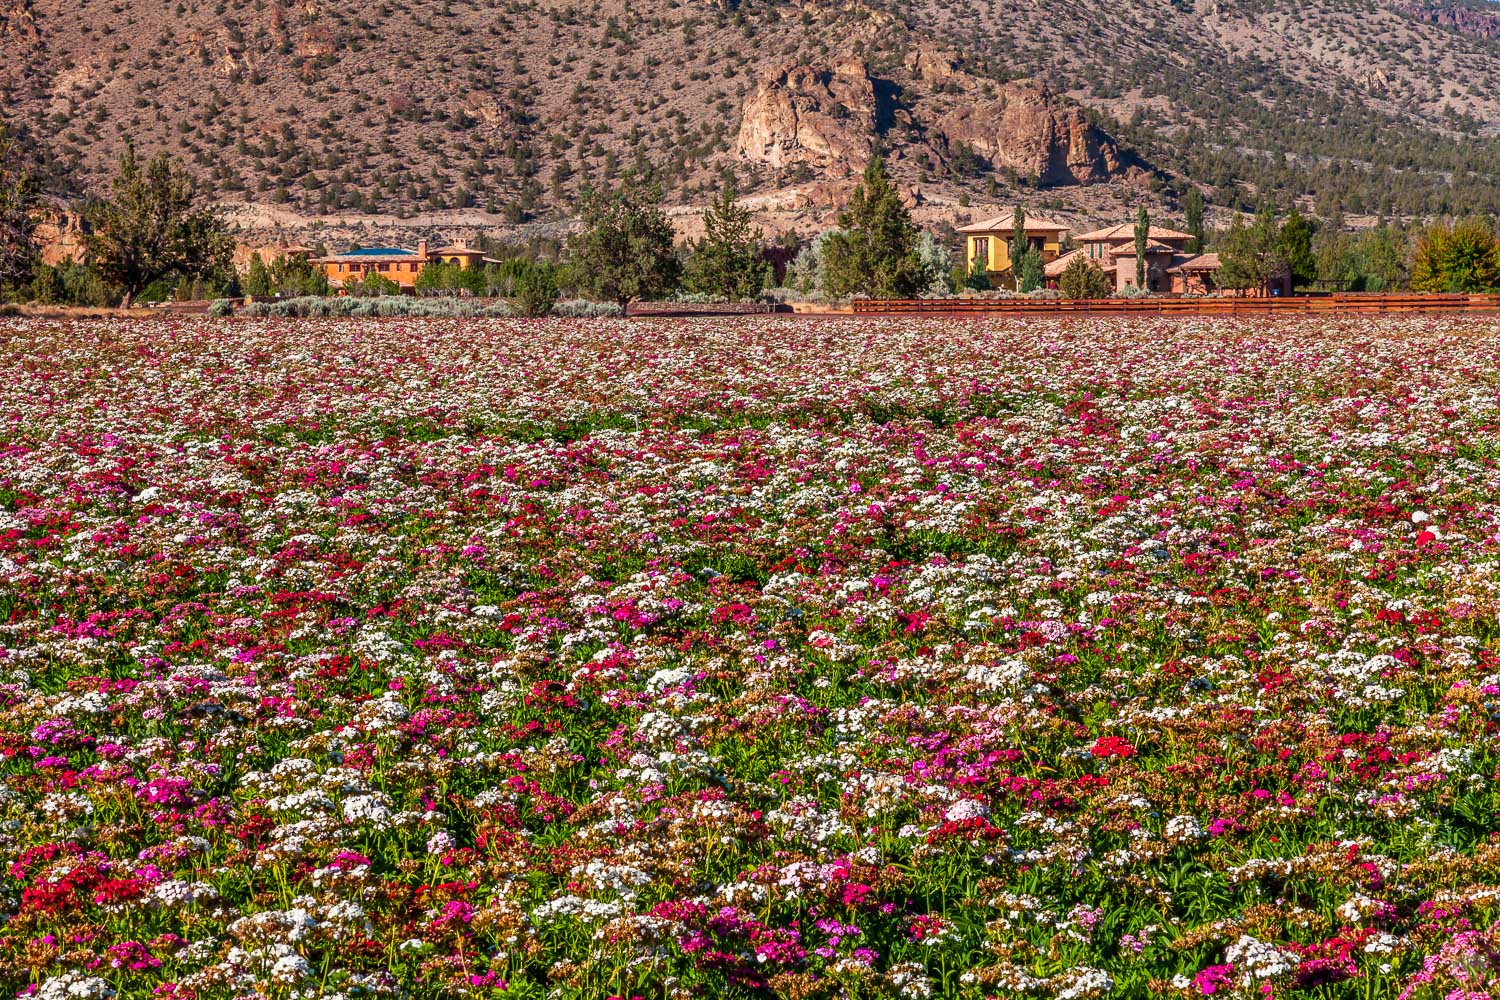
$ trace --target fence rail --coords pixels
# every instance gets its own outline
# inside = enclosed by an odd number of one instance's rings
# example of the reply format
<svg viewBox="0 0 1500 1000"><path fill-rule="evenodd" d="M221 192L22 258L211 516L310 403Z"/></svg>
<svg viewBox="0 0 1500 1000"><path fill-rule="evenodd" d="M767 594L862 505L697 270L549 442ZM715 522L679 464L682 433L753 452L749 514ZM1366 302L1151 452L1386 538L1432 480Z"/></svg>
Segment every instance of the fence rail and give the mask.
<svg viewBox="0 0 1500 1000"><path fill-rule="evenodd" d="M1075 315L1149 315L1238 316L1295 315L1319 313L1364 314L1431 314L1500 312L1500 295L1344 293L1324 296L1187 298L1091 299L960 298L900 300L884 299L854 300L855 314L878 315L922 314L934 315L977 314L1025 316Z"/></svg>

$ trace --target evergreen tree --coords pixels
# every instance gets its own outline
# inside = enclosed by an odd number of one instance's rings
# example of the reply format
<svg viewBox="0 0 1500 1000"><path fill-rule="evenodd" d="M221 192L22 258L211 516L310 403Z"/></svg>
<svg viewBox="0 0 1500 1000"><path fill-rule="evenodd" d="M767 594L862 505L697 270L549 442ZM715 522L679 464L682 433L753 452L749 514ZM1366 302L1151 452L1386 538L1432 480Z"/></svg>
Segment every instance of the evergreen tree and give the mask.
<svg viewBox="0 0 1500 1000"><path fill-rule="evenodd" d="M1099 267L1084 254L1080 253L1069 262L1059 277L1059 290L1064 298L1075 299L1108 297L1112 289L1109 278Z"/></svg>
<svg viewBox="0 0 1500 1000"><path fill-rule="evenodd" d="M989 272L983 259L976 256L964 280L965 287L977 291L991 291L991 281Z"/></svg>
<svg viewBox="0 0 1500 1000"><path fill-rule="evenodd" d="M1136 264L1135 284L1137 288L1143 291L1147 289L1147 245L1149 240L1150 220L1147 210L1144 205L1139 208L1134 231L1134 245Z"/></svg>
<svg viewBox="0 0 1500 1000"><path fill-rule="evenodd" d="M28 173L19 165L19 155L12 142L7 139L4 127L0 122L0 298L19 293L22 288L28 286L38 269L39 256L35 242L35 195Z"/></svg>
<svg viewBox="0 0 1500 1000"><path fill-rule="evenodd" d="M932 282L918 250L918 234L900 200L896 188L887 175L882 158L872 157L859 184L845 209L839 215L840 229L829 236L823 250L824 292L831 297L844 298L858 293L880 298L908 298L920 293Z"/></svg>
<svg viewBox="0 0 1500 1000"><path fill-rule="evenodd" d="M1317 262L1312 249L1313 228L1307 219L1293 206L1281 227L1279 235L1280 247L1289 267L1294 287L1303 287L1313 282L1318 276Z"/></svg>
<svg viewBox="0 0 1500 1000"><path fill-rule="evenodd" d="M1018 290L1023 293L1028 293L1042 287L1045 283L1044 264L1040 252L1034 249L1030 249L1022 256L1019 272Z"/></svg>
<svg viewBox="0 0 1500 1000"><path fill-rule="evenodd" d="M763 252L764 235L761 229L753 226L751 211L736 204L736 193L732 185L726 185L717 199L706 208L703 215L704 235L693 248L684 270L684 285L690 291L734 301L744 301L754 299L764 286L769 267Z"/></svg>
<svg viewBox="0 0 1500 1000"><path fill-rule="evenodd" d="M252 255L243 286L245 294L252 297L265 297L270 295L272 290L270 274L259 253Z"/></svg>
<svg viewBox="0 0 1500 1000"><path fill-rule="evenodd" d="M1185 228L1192 238L1185 244L1185 252L1193 254L1202 253L1205 245L1204 212L1205 207L1203 195L1196 186L1190 186L1182 200L1185 222Z"/></svg>
<svg viewBox="0 0 1500 1000"><path fill-rule="evenodd" d="M1023 208L1018 205L1013 212L1012 235L1008 250L1013 286L1017 291L1021 291L1021 271L1024 258L1031 247L1026 232L1026 216Z"/></svg>
<svg viewBox="0 0 1500 1000"><path fill-rule="evenodd" d="M1223 239L1220 254L1222 264L1217 278L1221 286L1233 289L1263 288L1267 283L1286 274L1288 265L1273 211L1268 203L1263 202L1251 224L1247 227L1238 214L1230 230Z"/></svg>
<svg viewBox="0 0 1500 1000"><path fill-rule="evenodd" d="M569 242L573 273L580 285L596 297L626 307L630 301L665 297L676 288L680 266L674 251L674 229L660 205L660 189L653 183L630 171L613 191L585 190L577 209L584 229Z"/></svg>
<svg viewBox="0 0 1500 1000"><path fill-rule="evenodd" d="M104 278L123 289L123 305L127 306L151 283L173 277L190 278L220 274L228 269L234 246L226 224L213 208L198 207L196 185L192 177L163 152L143 166L137 160L132 146L127 142L116 177L111 181L109 197L89 204L83 215L90 228L83 240L95 267Z"/></svg>

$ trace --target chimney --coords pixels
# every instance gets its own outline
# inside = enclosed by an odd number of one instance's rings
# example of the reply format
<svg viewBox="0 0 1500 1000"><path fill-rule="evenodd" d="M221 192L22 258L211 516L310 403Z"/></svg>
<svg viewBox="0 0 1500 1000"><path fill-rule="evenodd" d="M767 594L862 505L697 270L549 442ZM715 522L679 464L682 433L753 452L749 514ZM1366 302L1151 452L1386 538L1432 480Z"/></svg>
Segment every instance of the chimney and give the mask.
<svg viewBox="0 0 1500 1000"><path fill-rule="evenodd" d="M425 238L418 241L418 257L424 259L428 257L428 242Z"/></svg>

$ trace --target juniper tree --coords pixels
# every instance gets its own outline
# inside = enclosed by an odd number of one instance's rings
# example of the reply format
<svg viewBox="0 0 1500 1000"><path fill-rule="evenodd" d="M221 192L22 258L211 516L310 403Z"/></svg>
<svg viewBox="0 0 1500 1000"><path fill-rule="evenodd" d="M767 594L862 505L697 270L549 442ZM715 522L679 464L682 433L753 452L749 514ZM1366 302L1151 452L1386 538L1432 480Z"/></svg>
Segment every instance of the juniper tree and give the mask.
<svg viewBox="0 0 1500 1000"><path fill-rule="evenodd" d="M693 246L685 268L684 283L688 290L733 301L752 300L763 288L769 267L763 253L763 231L753 225L751 212L737 204L735 189L727 184L703 213L704 236Z"/></svg>
<svg viewBox="0 0 1500 1000"><path fill-rule="evenodd" d="M129 306L136 296L151 283L170 278L193 278L221 274L228 268L234 247L225 222L213 208L199 206L194 178L164 152L142 166L128 142L107 196L89 204L83 213L90 229L83 241L99 274L124 290L123 305Z"/></svg>

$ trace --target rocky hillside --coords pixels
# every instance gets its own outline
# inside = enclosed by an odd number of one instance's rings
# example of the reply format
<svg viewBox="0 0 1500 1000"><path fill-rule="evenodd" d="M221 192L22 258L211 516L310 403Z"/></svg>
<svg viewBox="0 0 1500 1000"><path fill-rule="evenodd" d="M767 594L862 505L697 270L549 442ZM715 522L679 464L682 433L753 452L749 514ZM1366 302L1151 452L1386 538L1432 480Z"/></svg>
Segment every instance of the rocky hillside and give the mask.
<svg viewBox="0 0 1500 1000"><path fill-rule="evenodd" d="M1024 198L1054 213L1110 218L1144 200L1168 207L1188 184L1198 184L1222 210L1268 195L1305 199L1325 214L1500 209L1500 152L1491 123L1500 119L1500 45L1488 37L1488 11L1448 0L1180 0L1122 7L1093 0L1001 0L978 6L942 0L606 0L586 7L561 0L388 0L349 6L279 0L0 0L0 109L27 138L57 194L78 194L101 181L127 137L144 152L171 148L195 167L214 196L260 224L386 216L499 228L556 218L583 185L607 183L629 167L651 167L677 204L692 204L729 177L768 206L827 214L872 151L882 149L913 201L956 208Z"/></svg>

